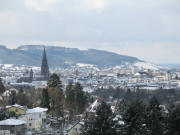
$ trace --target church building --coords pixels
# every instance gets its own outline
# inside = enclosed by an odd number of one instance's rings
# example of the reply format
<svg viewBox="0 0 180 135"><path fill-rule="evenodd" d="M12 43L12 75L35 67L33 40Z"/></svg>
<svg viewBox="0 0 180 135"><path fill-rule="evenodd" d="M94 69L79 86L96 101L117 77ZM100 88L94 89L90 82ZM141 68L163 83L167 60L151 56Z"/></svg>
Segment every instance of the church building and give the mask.
<svg viewBox="0 0 180 135"><path fill-rule="evenodd" d="M43 80L44 80L48 81L49 79L49 69L48 62L46 56L46 51L44 47L43 56L41 67L41 74L43 78Z"/></svg>
<svg viewBox="0 0 180 135"><path fill-rule="evenodd" d="M34 77L33 71L31 68L30 73L28 70L26 74L24 74L24 76L18 79L17 82L18 83L26 82L28 83L32 83L32 81L47 81L49 80L49 76L50 76L48 63L46 55L46 51L44 47L42 62L41 65L41 71L39 75L40 76L36 75Z"/></svg>

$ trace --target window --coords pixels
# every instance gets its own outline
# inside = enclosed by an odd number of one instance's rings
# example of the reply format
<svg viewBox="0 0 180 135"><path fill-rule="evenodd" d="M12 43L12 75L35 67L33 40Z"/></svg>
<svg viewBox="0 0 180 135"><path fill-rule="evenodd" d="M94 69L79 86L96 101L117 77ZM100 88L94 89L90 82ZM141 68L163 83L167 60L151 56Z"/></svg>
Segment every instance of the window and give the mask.
<svg viewBox="0 0 180 135"><path fill-rule="evenodd" d="M29 122L29 126L32 126L31 122L30 124Z"/></svg>

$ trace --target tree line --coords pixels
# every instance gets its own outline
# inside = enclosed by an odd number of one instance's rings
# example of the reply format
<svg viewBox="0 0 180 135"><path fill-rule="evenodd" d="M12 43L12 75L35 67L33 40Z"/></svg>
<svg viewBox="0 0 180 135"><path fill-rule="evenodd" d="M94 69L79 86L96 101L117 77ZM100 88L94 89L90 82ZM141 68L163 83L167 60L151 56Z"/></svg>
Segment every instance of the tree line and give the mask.
<svg viewBox="0 0 180 135"><path fill-rule="evenodd" d="M97 96L108 101L111 96L114 100L121 98L125 99L128 102L130 102L134 100L138 97L142 100L144 101L142 102L148 103L150 99L154 96L158 99L158 101L162 104L169 105L167 104L175 103L180 101L180 90L178 89L171 89L167 90L161 89L153 91L149 90L138 89L135 91L133 91L129 89L126 90L119 87L115 88L108 88L110 89L99 88L92 93L93 96Z"/></svg>
<svg viewBox="0 0 180 135"><path fill-rule="evenodd" d="M65 91L63 92L62 88L62 84L57 74L52 74L48 82L48 88L44 89L43 90L42 95L43 93L43 97L41 106L44 107L48 108L52 113L56 113L58 115L63 116L64 109L68 110L70 114L70 115L74 116L73 115L81 114L84 111L87 104L87 96L82 87L78 81L75 85L69 84L68 84Z"/></svg>
<svg viewBox="0 0 180 135"><path fill-rule="evenodd" d="M170 106L167 110L163 107L160 104L158 100L154 97L153 96L147 104L146 104L138 98L136 99L130 103L125 102L125 100L120 100L117 104L115 113L113 113L109 105L104 102L103 101L99 107L98 107L95 115L92 115L85 120L85 124L81 130L81 135L179 135L180 133L180 106L176 106L174 105ZM118 123L121 122L121 124ZM121 116L119 117L116 116Z"/></svg>
<svg viewBox="0 0 180 135"><path fill-rule="evenodd" d="M65 110L69 111L71 116L73 117L74 115L81 114L85 109L88 101L88 97L86 93L83 90L82 86L78 82L74 85L71 84L67 85L67 86L65 90L63 90L62 86L62 82L57 74L52 74L49 79L47 86L47 88L35 90L36 91L28 90L23 90L23 88L20 88L17 92L15 91L11 91L11 93L9 97L8 98L4 98L2 104L3 106L17 104L21 105L26 106L29 108L40 106L41 107L48 108L48 113L57 116L62 116L63 118L64 112ZM6 90L1 80L0 81L0 94L2 95Z"/></svg>

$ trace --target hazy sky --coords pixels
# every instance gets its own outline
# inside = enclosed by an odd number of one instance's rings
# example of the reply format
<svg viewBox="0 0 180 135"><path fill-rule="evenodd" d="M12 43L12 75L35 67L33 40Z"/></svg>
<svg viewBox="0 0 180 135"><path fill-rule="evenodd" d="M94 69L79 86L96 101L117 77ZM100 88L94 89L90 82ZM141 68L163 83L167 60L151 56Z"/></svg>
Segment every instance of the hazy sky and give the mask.
<svg viewBox="0 0 180 135"><path fill-rule="evenodd" d="M0 0L0 44L6 45L11 48L14 48L23 44L39 44L54 45L84 49L93 48L107 50L127 55L134 56L144 60L156 63L180 63L180 0Z"/></svg>

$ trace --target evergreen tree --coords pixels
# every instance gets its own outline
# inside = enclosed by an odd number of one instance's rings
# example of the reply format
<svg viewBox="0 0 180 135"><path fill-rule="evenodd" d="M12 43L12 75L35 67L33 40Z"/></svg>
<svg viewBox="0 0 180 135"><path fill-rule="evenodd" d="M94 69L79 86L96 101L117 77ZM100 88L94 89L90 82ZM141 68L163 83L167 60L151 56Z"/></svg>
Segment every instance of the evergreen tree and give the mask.
<svg viewBox="0 0 180 135"><path fill-rule="evenodd" d="M87 102L87 98L86 94L83 90L82 85L81 87L80 83L76 83L74 86L71 84L69 84L66 88L66 93L65 91L66 97L65 101L67 109L70 111L71 115L77 114L81 114L85 109Z"/></svg>
<svg viewBox="0 0 180 135"><path fill-rule="evenodd" d="M124 96L124 99L127 104L130 104L133 100L135 96L134 92L133 92L129 89L128 89Z"/></svg>
<svg viewBox="0 0 180 135"><path fill-rule="evenodd" d="M87 96L86 96L84 91L83 90L82 85L81 87L80 83L76 83L74 87L73 88L74 94L75 112L77 114L81 114L84 110L86 106L87 102Z"/></svg>
<svg viewBox="0 0 180 135"><path fill-rule="evenodd" d="M127 106L125 100L123 99L119 99L116 104L115 110L116 114L123 115L125 112Z"/></svg>
<svg viewBox="0 0 180 135"><path fill-rule="evenodd" d="M179 79L177 74L175 77L176 81L177 80Z"/></svg>
<svg viewBox="0 0 180 135"><path fill-rule="evenodd" d="M122 134L129 135L144 135L146 130L145 129L145 106L141 100L137 99L131 103L127 108L125 111L125 112L122 116L124 123L125 123L124 128L122 131Z"/></svg>
<svg viewBox="0 0 180 135"><path fill-rule="evenodd" d="M93 116L89 116L88 119L86 119L82 128L80 129L81 131L80 135L97 135L94 129L95 127L95 117Z"/></svg>
<svg viewBox="0 0 180 135"><path fill-rule="evenodd" d="M16 91L11 91L10 98L10 105L13 105L17 102Z"/></svg>
<svg viewBox="0 0 180 135"><path fill-rule="evenodd" d="M162 135L163 132L162 127L163 129L162 118L162 114L159 102L157 100L155 97L152 97L148 106L147 105L147 109L146 112L147 110L146 124L148 133L146 134L151 135Z"/></svg>
<svg viewBox="0 0 180 135"><path fill-rule="evenodd" d="M60 79L58 75L54 73L54 74L51 75L49 80L48 83L48 94L50 98L50 110L51 110L58 115L59 115L63 116L64 108L64 96L62 88L62 85Z"/></svg>
<svg viewBox="0 0 180 135"><path fill-rule="evenodd" d="M1 108L0 111L0 120L10 119L8 118L12 117L16 117L16 116L15 112L10 112L5 108Z"/></svg>
<svg viewBox="0 0 180 135"><path fill-rule="evenodd" d="M60 89L62 88L62 85L60 79L58 75L54 73L54 74L51 75L49 80L48 83L48 88L55 88L56 87Z"/></svg>
<svg viewBox="0 0 180 135"><path fill-rule="evenodd" d="M5 88L3 84L1 77L0 80L0 94L4 93L5 92Z"/></svg>
<svg viewBox="0 0 180 135"><path fill-rule="evenodd" d="M169 113L168 125L168 129L169 129L168 135L180 135L180 105L179 105L177 106L176 106L173 108L172 109Z"/></svg>
<svg viewBox="0 0 180 135"><path fill-rule="evenodd" d="M114 116L109 105L108 105L104 102L102 102L100 106L97 108L96 115L85 122L85 124L82 130L82 135L116 135L115 124L115 122L113 120Z"/></svg>
<svg viewBox="0 0 180 135"><path fill-rule="evenodd" d="M48 94L50 98L50 110L57 115L63 116L64 108L64 95L61 89L60 91L59 88L55 87L57 88L51 88L53 87L49 88L48 89Z"/></svg>
<svg viewBox="0 0 180 135"><path fill-rule="evenodd" d="M75 110L75 97L74 99L75 95L74 97L75 93L75 90L74 92L73 87L72 83L71 83L67 85L65 93L66 97L65 99L65 103L67 108L70 112L70 114L73 114L73 110Z"/></svg>
<svg viewBox="0 0 180 135"><path fill-rule="evenodd" d="M50 107L50 103L49 98L48 89L46 87L44 90L43 88L42 95L42 101L41 106L45 108L48 108L49 111Z"/></svg>

